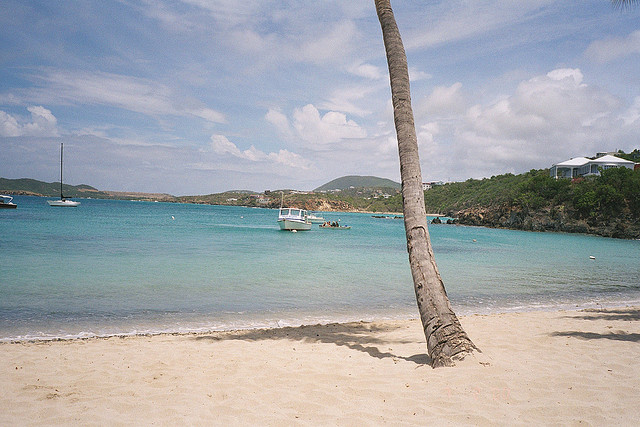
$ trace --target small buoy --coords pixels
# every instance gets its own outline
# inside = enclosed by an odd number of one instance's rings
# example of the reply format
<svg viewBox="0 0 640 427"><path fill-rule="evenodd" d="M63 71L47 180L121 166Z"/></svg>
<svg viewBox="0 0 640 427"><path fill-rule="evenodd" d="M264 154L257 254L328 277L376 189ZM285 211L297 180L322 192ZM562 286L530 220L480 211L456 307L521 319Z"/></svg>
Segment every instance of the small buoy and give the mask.
<svg viewBox="0 0 640 427"><path fill-rule="evenodd" d="M243 219L245 217L242 216L239 218Z"/></svg>
<svg viewBox="0 0 640 427"><path fill-rule="evenodd" d="M477 240L475 239L473 239L473 242L477 242Z"/></svg>
<svg viewBox="0 0 640 427"><path fill-rule="evenodd" d="M595 256L589 256L590 259L595 260L596 259Z"/></svg>
<svg viewBox="0 0 640 427"><path fill-rule="evenodd" d="M298 231L294 229L295 230L291 230L292 233L296 233Z"/></svg>

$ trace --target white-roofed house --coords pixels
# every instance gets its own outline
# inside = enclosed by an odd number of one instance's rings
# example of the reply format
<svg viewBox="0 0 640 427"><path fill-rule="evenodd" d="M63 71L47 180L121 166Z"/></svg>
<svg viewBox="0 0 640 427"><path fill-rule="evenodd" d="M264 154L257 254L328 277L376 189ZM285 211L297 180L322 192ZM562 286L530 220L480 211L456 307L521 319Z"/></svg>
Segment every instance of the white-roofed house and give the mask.
<svg viewBox="0 0 640 427"><path fill-rule="evenodd" d="M591 159L583 157L579 157L555 164L550 169L550 176L556 178L573 178L597 175L600 175L600 167L604 170L611 168L621 167L625 167L633 170L635 166L634 162L630 161L610 155L606 155L595 159Z"/></svg>

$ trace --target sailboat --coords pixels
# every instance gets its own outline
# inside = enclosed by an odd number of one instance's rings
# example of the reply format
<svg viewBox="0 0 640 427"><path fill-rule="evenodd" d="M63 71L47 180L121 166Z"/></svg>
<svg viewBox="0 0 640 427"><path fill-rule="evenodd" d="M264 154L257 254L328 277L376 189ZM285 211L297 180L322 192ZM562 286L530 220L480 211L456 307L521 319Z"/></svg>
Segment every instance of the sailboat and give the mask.
<svg viewBox="0 0 640 427"><path fill-rule="evenodd" d="M74 201L68 199L63 196L62 188L62 184L63 178L62 180L63 166L63 143L61 143L60 168L60 196L61 194L60 200L49 200L47 201L50 206L61 207L77 207L81 203Z"/></svg>

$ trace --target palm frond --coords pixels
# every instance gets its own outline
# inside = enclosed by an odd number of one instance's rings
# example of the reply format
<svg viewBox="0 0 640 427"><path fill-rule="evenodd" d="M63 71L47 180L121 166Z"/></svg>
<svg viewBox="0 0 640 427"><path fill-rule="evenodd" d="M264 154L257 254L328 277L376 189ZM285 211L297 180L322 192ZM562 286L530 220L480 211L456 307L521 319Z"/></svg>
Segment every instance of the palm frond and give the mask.
<svg viewBox="0 0 640 427"><path fill-rule="evenodd" d="M625 9L637 4L640 3L640 1L636 0L610 0L613 5L613 6L619 9Z"/></svg>

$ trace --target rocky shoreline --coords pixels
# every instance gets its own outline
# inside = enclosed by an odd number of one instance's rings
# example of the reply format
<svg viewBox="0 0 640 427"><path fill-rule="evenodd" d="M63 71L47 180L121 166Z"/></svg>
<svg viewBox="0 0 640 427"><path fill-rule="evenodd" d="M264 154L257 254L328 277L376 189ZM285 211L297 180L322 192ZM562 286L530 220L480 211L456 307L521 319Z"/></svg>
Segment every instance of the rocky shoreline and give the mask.
<svg viewBox="0 0 640 427"><path fill-rule="evenodd" d="M632 220L634 218L622 217L610 218L605 221L595 218L588 220L576 219L572 212L568 212L563 209L544 209L533 211L528 211L518 207L504 205L491 208L481 207L476 207L463 210L451 215L456 218L455 223L464 225L511 229L529 231L545 231L589 234L622 239L640 239L640 222Z"/></svg>

